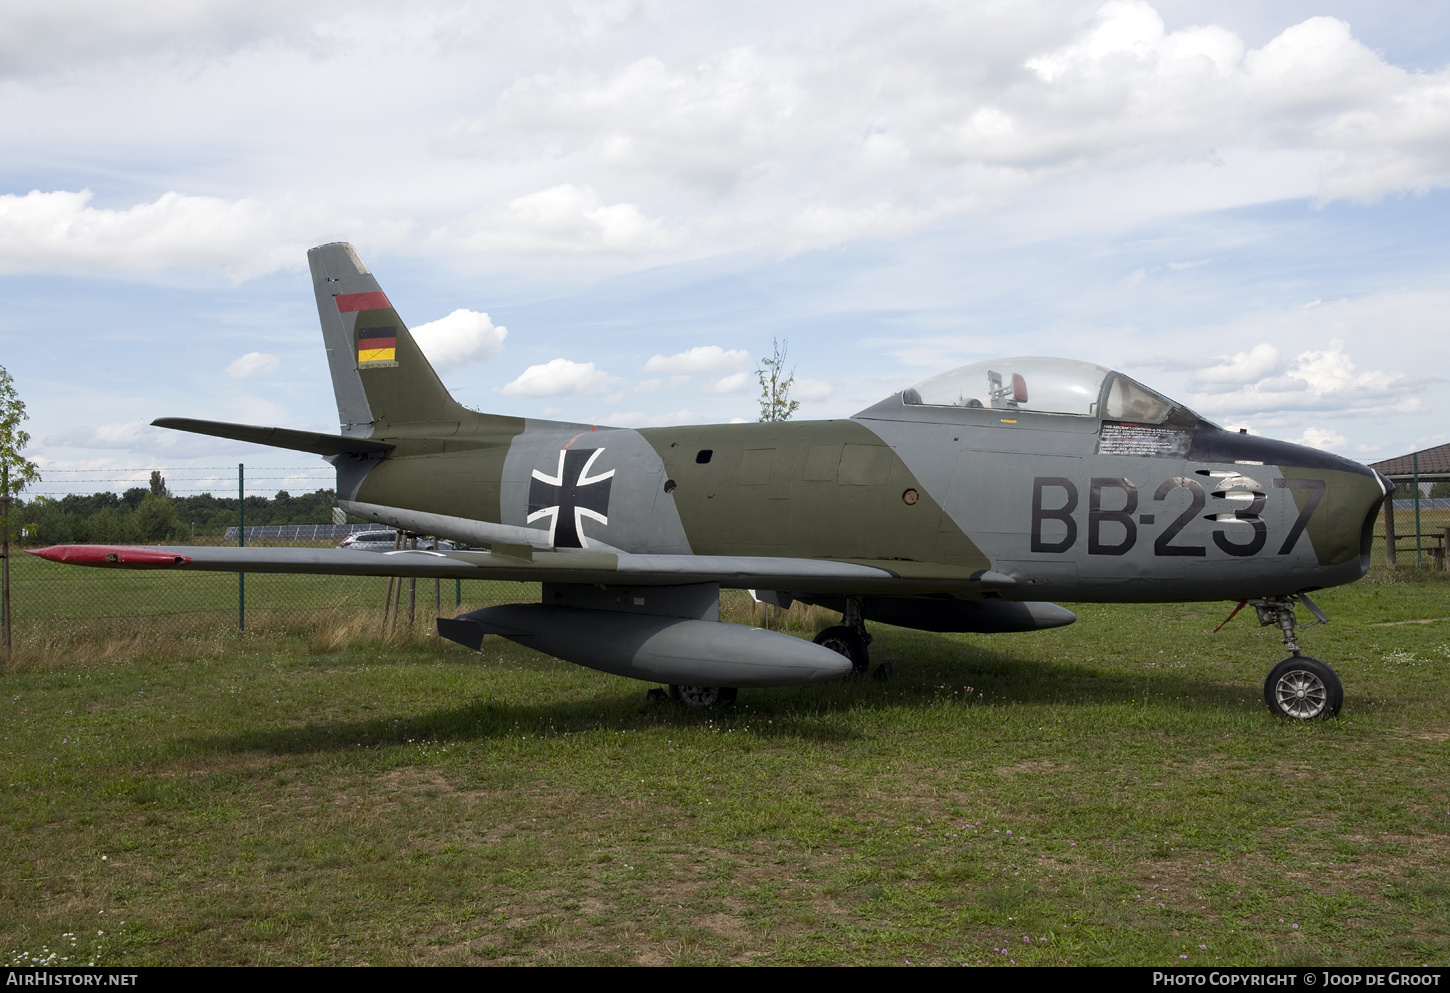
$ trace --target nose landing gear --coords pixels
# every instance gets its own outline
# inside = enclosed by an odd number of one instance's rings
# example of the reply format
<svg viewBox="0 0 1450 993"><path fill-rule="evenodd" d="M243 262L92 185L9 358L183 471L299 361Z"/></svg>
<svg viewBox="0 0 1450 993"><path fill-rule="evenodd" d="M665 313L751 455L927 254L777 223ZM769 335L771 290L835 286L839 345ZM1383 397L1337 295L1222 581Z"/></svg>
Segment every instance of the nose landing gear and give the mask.
<svg viewBox="0 0 1450 993"><path fill-rule="evenodd" d="M1286 719L1309 720L1336 716L1342 706L1343 690L1341 681L1331 667L1319 660L1302 654L1295 629L1328 622L1327 616L1304 594L1245 600L1235 608L1234 614L1246 604L1254 607L1261 626L1277 626L1283 633L1282 641L1291 654L1272 668L1264 684L1264 698L1271 712ZM1308 625L1298 625L1294 611L1297 602L1314 614L1317 620Z"/></svg>

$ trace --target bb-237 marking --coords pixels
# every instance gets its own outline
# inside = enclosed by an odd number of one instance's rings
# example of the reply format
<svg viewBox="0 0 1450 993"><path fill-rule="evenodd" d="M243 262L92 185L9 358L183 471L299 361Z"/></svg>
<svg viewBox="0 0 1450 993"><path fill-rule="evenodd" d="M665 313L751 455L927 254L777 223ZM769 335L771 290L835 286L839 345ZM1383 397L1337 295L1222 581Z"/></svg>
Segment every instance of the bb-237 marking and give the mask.
<svg viewBox="0 0 1450 993"><path fill-rule="evenodd" d="M1139 492L1136 483L1124 477L1092 477L1088 489L1087 552L1091 555L1124 555L1137 543L1139 525L1154 526L1157 514L1138 514ZM1076 483L1065 477L1034 477L1032 498L1031 545L1032 552L1061 553L1069 551L1078 539L1078 523L1073 515L1080 501ZM1245 557L1259 554L1267 545L1268 529L1260 514L1268 498L1261 484L1248 477L1237 474L1222 479L1211 495L1248 504L1225 513L1201 515L1208 521L1235 522L1237 532L1246 523L1253 529L1246 542L1229 537L1229 530L1218 528L1211 533L1215 545L1230 556ZM1151 499L1164 502L1175 489L1188 490L1191 503L1153 541L1154 556L1206 556L1206 546L1175 542L1180 532L1207 508L1207 497L1202 483L1182 475L1162 481ZM1309 490L1309 494L1276 554L1288 555L1297 543L1327 489L1324 480L1301 478L1274 478L1273 488ZM1043 539L1043 521L1056 521L1065 527L1065 536L1056 540ZM1117 543L1103 540L1103 523L1120 525L1124 535ZM1044 507L1044 490L1060 490L1066 496L1059 507ZM1121 507L1104 509L1104 492L1113 490L1122 491Z"/></svg>

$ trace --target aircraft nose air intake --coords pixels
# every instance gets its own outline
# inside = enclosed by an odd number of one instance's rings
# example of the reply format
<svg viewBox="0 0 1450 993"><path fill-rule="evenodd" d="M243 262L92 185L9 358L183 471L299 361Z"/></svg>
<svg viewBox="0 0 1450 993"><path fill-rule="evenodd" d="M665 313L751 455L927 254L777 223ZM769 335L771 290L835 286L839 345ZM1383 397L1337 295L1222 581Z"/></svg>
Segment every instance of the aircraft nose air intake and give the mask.
<svg viewBox="0 0 1450 993"><path fill-rule="evenodd" d="M1387 492L1387 481L1367 466L1321 450L1258 436L1239 435L1214 429L1200 429L1194 444L1194 458L1214 467L1201 474L1211 475L1235 471L1260 482L1264 487L1260 509L1267 509L1268 536L1258 557L1264 561L1278 560L1290 570L1279 574L1300 590L1333 586L1356 581L1368 570L1370 544L1376 517Z"/></svg>
<svg viewBox="0 0 1450 993"><path fill-rule="evenodd" d="M1320 505L1312 511L1307 504L1300 509L1308 519L1308 534L1321 569L1336 574L1327 578L1326 585L1353 581L1368 572L1375 525L1382 505L1393 485L1377 472L1357 462L1321 454L1323 469L1282 467L1285 485L1302 487L1313 485L1323 493ZM1295 496L1301 497L1310 491L1300 489Z"/></svg>

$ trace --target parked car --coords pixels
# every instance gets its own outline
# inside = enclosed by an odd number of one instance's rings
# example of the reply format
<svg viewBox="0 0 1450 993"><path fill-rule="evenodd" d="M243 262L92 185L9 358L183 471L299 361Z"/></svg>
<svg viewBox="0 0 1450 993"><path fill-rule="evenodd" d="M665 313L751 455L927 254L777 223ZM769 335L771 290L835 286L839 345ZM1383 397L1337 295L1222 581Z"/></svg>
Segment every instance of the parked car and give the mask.
<svg viewBox="0 0 1450 993"><path fill-rule="evenodd" d="M357 532L344 538L338 547L359 549L367 551L383 552L395 550L397 532L390 529ZM439 550L452 550L457 547L454 542L440 538L438 545ZM431 549L434 541L430 538L419 538L419 549Z"/></svg>
<svg viewBox="0 0 1450 993"><path fill-rule="evenodd" d="M359 532L349 535L342 540L338 547L380 552L394 550L397 532L391 529Z"/></svg>

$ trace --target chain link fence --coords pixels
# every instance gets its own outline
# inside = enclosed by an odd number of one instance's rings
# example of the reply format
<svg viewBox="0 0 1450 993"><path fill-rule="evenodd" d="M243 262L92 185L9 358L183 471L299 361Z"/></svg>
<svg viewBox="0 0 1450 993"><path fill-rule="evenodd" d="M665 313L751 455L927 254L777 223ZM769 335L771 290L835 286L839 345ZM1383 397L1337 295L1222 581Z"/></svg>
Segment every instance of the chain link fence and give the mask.
<svg viewBox="0 0 1450 993"><path fill-rule="evenodd" d="M489 604L538 601L539 584L486 581L414 580L367 577L189 572L84 568L53 563L22 552L11 557L12 635L17 646L124 642L151 639L213 637L230 633L278 633L325 641L335 647L357 637L407 637L432 635L436 616L451 617Z"/></svg>
<svg viewBox="0 0 1450 993"><path fill-rule="evenodd" d="M26 554L26 548L75 543L196 545L236 545L241 524L246 546L334 547L348 534L389 528L353 519L345 523L329 489L332 471L250 466L165 469L47 470L44 482L25 494L26 506L11 515L10 616L14 645L11 660L103 659L140 651L184 650L186 644L207 640L224 649L239 635L304 640L309 650L327 651L367 639L407 640L434 637L437 617L451 617L494 604L539 602L540 584L482 580L418 580L371 577L225 573L89 568L63 565ZM722 593L722 614L743 623L768 623L745 591L727 590ZM144 534L157 520L170 521L168 529ZM266 518L291 517L284 525Z"/></svg>
<svg viewBox="0 0 1450 993"><path fill-rule="evenodd" d="M239 469L204 468L173 470L51 470L11 518L10 621L15 650L20 656L117 650L187 640L267 633L304 638L312 646L334 647L366 637L410 638L432 636L437 616L450 617L491 604L538 601L539 584L486 581L417 580L364 577L188 572L84 568L54 563L26 553L27 548L71 542L190 544L237 544ZM318 501L331 473L249 466L244 472L246 545L334 547L348 534L381 528L365 522L335 523L339 511ZM163 536L142 537L142 492L168 501L182 526ZM317 523L267 524L256 519L300 512ZM291 498L285 486L298 490L313 484L314 492ZM153 486L152 472L162 475Z"/></svg>

